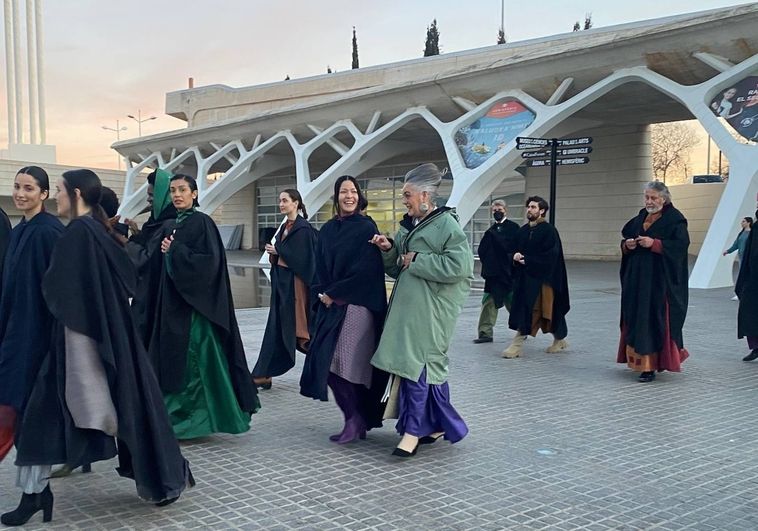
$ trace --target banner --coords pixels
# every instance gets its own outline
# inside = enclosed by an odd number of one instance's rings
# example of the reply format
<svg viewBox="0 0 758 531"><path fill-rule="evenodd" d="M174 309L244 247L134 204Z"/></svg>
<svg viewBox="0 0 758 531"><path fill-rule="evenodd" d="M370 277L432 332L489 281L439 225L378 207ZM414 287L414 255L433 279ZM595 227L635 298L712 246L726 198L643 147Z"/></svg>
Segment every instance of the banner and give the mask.
<svg viewBox="0 0 758 531"><path fill-rule="evenodd" d="M747 140L758 141L758 76L750 76L721 92L712 101L710 106L713 113L727 121L738 134Z"/></svg>
<svg viewBox="0 0 758 531"><path fill-rule="evenodd" d="M463 157L466 167L472 169L478 167L517 136L534 121L535 115L520 103L516 101L495 103L489 110L486 115L457 131L455 135L455 140Z"/></svg>

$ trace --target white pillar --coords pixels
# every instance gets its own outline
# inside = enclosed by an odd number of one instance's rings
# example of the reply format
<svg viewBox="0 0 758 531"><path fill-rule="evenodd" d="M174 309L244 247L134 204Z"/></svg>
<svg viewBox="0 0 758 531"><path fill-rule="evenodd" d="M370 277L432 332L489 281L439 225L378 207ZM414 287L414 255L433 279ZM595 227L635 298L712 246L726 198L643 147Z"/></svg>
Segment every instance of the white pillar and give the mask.
<svg viewBox="0 0 758 531"><path fill-rule="evenodd" d="M27 43L27 58L28 80L30 134L30 144L38 144L38 116L37 105L38 101L37 92L37 66L35 48L34 9L34 0L26 0L26 21Z"/></svg>
<svg viewBox="0 0 758 531"><path fill-rule="evenodd" d="M6 70L7 113L8 127L8 143L9 145L15 141L16 133L15 110L15 70L13 52L13 36L14 32L12 10L12 0L4 0L4 21Z"/></svg>
<svg viewBox="0 0 758 531"><path fill-rule="evenodd" d="M24 139L23 130L23 103L22 90L21 67L21 42L20 27L21 29L19 8L17 0L12 0L13 24L14 28L13 41L14 65L16 116L16 144L22 144Z"/></svg>
<svg viewBox="0 0 758 531"><path fill-rule="evenodd" d="M44 81L44 60L42 6L42 0L35 0L35 24L36 46L36 69L38 86L37 91L39 120L40 136L40 144L46 144L46 123Z"/></svg>

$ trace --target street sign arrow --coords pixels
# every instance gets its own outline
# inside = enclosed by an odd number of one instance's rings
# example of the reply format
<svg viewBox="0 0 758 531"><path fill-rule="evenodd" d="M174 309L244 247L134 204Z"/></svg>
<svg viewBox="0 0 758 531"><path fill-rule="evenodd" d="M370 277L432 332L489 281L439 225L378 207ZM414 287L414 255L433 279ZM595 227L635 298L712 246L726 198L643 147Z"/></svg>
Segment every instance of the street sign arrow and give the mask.
<svg viewBox="0 0 758 531"><path fill-rule="evenodd" d="M543 147L548 146L551 140L539 138L525 137L516 137L517 149L527 149Z"/></svg>
<svg viewBox="0 0 758 531"><path fill-rule="evenodd" d="M530 159L539 158L550 157L550 151L546 151L542 150L543 151L525 151L521 153L521 157L525 159Z"/></svg>
<svg viewBox="0 0 758 531"><path fill-rule="evenodd" d="M557 159L556 162L557 165L573 165L586 164L590 161L589 157L576 157L572 158ZM532 167L550 167L550 160L537 159L533 159L526 162L527 166Z"/></svg>
<svg viewBox="0 0 758 531"><path fill-rule="evenodd" d="M569 156L584 155L591 153L593 148L588 146L587 147L565 148L557 150L557 155L561 157Z"/></svg>
<svg viewBox="0 0 758 531"><path fill-rule="evenodd" d="M558 146L563 147L573 146L588 145L593 142L593 137L579 137L577 138L562 139L558 140Z"/></svg>

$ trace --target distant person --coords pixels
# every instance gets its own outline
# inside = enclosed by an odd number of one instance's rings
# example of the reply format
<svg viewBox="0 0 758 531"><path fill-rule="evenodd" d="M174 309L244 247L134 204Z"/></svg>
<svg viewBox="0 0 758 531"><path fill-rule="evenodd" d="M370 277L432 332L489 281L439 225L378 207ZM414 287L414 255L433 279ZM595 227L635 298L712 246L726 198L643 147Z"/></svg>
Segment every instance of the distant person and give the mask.
<svg viewBox="0 0 758 531"><path fill-rule="evenodd" d="M234 309L225 252L218 229L209 216L197 210L197 185L194 177L178 174L170 179L170 195L178 213L175 227L163 238L161 245L164 261L149 349L176 438L191 439L218 433L240 434L249 430L251 417L260 407L256 390L251 379Z"/></svg>
<svg viewBox="0 0 758 531"><path fill-rule="evenodd" d="M620 272L621 284L621 331L617 361L640 373L639 382L653 382L657 371L681 371L681 364L689 355L684 347L682 330L688 307L688 271L687 252L690 241L685 217L673 205L668 187L663 183L655 181L647 184L644 190L644 208L622 228L622 259Z"/></svg>
<svg viewBox="0 0 758 531"><path fill-rule="evenodd" d="M736 251L738 254L738 265L739 263L738 273L742 265L745 248L745 246L751 231L753 223L753 218L748 216L741 220L741 230L735 239L731 247L723 252L723 257ZM734 295L731 300L738 300L738 296Z"/></svg>
<svg viewBox="0 0 758 531"><path fill-rule="evenodd" d="M513 298L509 318L509 327L515 331L515 335L510 345L503 351L502 356L506 358L515 358L521 356L524 342L529 335L534 337L539 330L553 335L553 342L545 351L549 353L556 353L568 349L566 315L570 308L567 275L561 240L557 230L545 218L550 205L540 196L533 196L528 198L525 204L527 221L519 230L516 236L512 260L513 264Z"/></svg>
<svg viewBox="0 0 758 531"><path fill-rule="evenodd" d="M256 385L265 389L271 388L272 377L284 374L295 365L296 349L307 354L310 340L309 327L311 309L310 290L315 280L316 268L315 254L316 250L317 232L307 221L308 215L300 193L295 189L286 189L279 194L279 210L287 219L275 234L273 244L267 242L266 247L271 265L271 292L268 319L258 359L252 373Z"/></svg>
<svg viewBox="0 0 758 531"><path fill-rule="evenodd" d="M504 200L495 200L490 207L495 222L484 234L478 246L478 250L481 266L481 275L485 282L478 328L478 336L473 343L488 343L493 341L493 331L498 315L498 310L504 306L510 312L512 296L512 257L515 238L519 228L517 224L507 218L507 206Z"/></svg>
<svg viewBox="0 0 758 531"><path fill-rule="evenodd" d="M758 243L755 236L755 231L750 230L746 241L735 290L739 299L738 320L738 337L747 339L748 347L752 351L744 357L742 361L753 361L758 359ZM758 219L758 211L756 211L756 219Z"/></svg>
<svg viewBox="0 0 758 531"><path fill-rule="evenodd" d="M374 366L393 375L399 382L397 398L398 419L396 430L402 437L391 455L408 459L417 453L419 445L434 443L443 437L452 443L458 442L468 434L468 427L450 401L448 352L456 323L468 296L473 275L473 255L467 238L460 224L455 209L438 206L438 191L443 175L433 163L425 163L406 173L402 193L402 202L407 209L394 240L378 234L371 240L382 252L385 273L396 279L385 325L377 351L371 361Z"/></svg>

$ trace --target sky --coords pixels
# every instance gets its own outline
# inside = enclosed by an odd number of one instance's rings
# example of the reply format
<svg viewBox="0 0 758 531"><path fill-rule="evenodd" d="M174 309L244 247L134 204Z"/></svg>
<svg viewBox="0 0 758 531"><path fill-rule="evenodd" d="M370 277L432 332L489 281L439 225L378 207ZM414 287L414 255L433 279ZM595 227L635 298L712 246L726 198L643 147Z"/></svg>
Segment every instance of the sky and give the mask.
<svg viewBox="0 0 758 531"><path fill-rule="evenodd" d="M352 26L356 27L361 66L373 66L422 56L427 26L437 18L442 54L495 44L500 23L500 0L384 0L380 2L363 0L216 0L202 3L184 0L43 0L47 130L47 142L57 146L58 163L95 168L116 168L118 158L110 146L116 139L116 132L103 130L101 126L129 128L121 133L121 139L138 137L138 126L127 114L158 117L142 124L143 136L185 127L185 122L165 115L165 93L187 87L187 79L193 76L196 86L219 84L240 87L282 80L288 75L293 79L325 73L328 67L341 72L351 67ZM712 0L637 0L633 2L610 2L606 0L518 2L505 0L505 32L509 43L567 32L589 12L596 27L600 27L746 3ZM5 54L3 49L0 88L0 149L7 145Z"/></svg>

